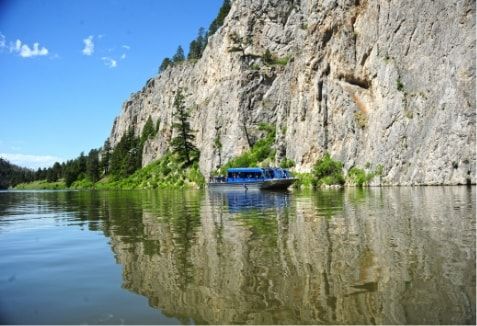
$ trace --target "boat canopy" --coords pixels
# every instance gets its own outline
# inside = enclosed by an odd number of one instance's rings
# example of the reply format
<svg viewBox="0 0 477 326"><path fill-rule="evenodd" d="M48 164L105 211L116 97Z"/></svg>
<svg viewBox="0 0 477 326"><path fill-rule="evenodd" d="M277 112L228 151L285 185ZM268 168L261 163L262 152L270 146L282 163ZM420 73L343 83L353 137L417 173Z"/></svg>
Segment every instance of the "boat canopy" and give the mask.
<svg viewBox="0 0 477 326"><path fill-rule="evenodd" d="M263 168L256 167L253 167L249 168L231 168L227 169L227 172L230 173L241 173L239 172L251 173L255 172L256 173L261 173L263 172Z"/></svg>

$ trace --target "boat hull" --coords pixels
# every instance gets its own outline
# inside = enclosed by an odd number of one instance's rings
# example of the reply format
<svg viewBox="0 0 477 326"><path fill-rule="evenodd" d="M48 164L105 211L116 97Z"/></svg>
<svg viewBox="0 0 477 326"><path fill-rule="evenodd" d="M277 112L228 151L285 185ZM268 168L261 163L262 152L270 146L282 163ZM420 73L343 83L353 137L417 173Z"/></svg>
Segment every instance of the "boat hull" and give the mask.
<svg viewBox="0 0 477 326"><path fill-rule="evenodd" d="M263 190L268 189L275 190L286 189L295 182L295 178L289 178L287 179L273 179L255 182L232 183L222 182L214 182L208 183L208 187L214 189L229 189L236 190L240 189L247 190Z"/></svg>

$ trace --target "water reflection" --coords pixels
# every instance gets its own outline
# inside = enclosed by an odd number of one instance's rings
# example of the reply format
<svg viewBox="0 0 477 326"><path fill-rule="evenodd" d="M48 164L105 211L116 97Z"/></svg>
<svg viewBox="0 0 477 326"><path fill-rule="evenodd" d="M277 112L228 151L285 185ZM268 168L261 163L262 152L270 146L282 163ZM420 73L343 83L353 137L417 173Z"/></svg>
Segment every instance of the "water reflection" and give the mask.
<svg viewBox="0 0 477 326"><path fill-rule="evenodd" d="M237 213L255 210L278 209L290 206L289 205L289 199L290 193L283 191L280 192L276 191L267 191L253 190L245 191L241 189L239 190L229 190L211 189L208 191L209 199L208 204L214 206L226 207L230 213Z"/></svg>
<svg viewBox="0 0 477 326"><path fill-rule="evenodd" d="M166 314L180 319L183 323L324 324L475 324L475 187L423 187L419 188L392 188L361 190L335 190L306 193L224 193L193 191L127 192L60 192L36 194L33 202L39 210L60 212L65 211L75 214L75 219L63 221L60 214L57 223L78 223L90 230L101 230L108 237L117 260L123 267L123 287L148 298L149 304ZM21 194L3 205L0 200L0 211L14 207L12 200L23 201Z"/></svg>

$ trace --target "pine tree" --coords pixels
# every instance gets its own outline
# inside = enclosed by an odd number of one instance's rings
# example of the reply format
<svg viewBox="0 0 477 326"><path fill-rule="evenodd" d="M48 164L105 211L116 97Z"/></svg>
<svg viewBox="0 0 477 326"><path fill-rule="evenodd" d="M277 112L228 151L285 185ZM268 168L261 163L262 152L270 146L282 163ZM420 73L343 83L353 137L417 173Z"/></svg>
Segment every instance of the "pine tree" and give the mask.
<svg viewBox="0 0 477 326"><path fill-rule="evenodd" d="M58 178L56 174L52 168L49 168L47 171L46 180L49 182L55 182L59 179Z"/></svg>
<svg viewBox="0 0 477 326"><path fill-rule="evenodd" d="M165 58L164 58L159 68L159 73L163 72L165 70L174 63L167 57Z"/></svg>
<svg viewBox="0 0 477 326"><path fill-rule="evenodd" d="M99 151L95 149L91 149L89 153L87 159L87 161L86 174L89 180L93 182L97 182L99 180L100 174L99 153Z"/></svg>
<svg viewBox="0 0 477 326"><path fill-rule="evenodd" d="M81 152L79 158L77 159L78 161L78 169L79 173L77 174L86 174L87 166L87 159L84 154L84 152Z"/></svg>
<svg viewBox="0 0 477 326"><path fill-rule="evenodd" d="M62 177L62 167L60 163L59 162L55 162L52 168L50 169L52 169L55 180L56 181Z"/></svg>
<svg viewBox="0 0 477 326"><path fill-rule="evenodd" d="M111 148L110 144L109 139L107 139L104 144L102 150L101 160L100 165L101 170L104 175L109 174L110 161L111 157Z"/></svg>
<svg viewBox="0 0 477 326"><path fill-rule="evenodd" d="M205 48L207 40L205 35L205 31L203 27L201 27L198 32L197 38L190 43L189 51L188 56L188 60L195 59L200 59Z"/></svg>
<svg viewBox="0 0 477 326"><path fill-rule="evenodd" d="M151 137L155 135L155 130L153 122L151 116L149 116L143 128L141 138L141 145L142 145Z"/></svg>
<svg viewBox="0 0 477 326"><path fill-rule="evenodd" d="M199 59L201 54L201 49L200 44L198 44L197 40L192 40L189 47L188 57L188 61L189 60Z"/></svg>
<svg viewBox="0 0 477 326"><path fill-rule="evenodd" d="M122 137L121 139L114 149L111 155L110 166L110 170L112 175L116 177L125 177L133 173L141 167L142 161L142 147L140 138L136 137L135 138L134 129L130 128Z"/></svg>
<svg viewBox="0 0 477 326"><path fill-rule="evenodd" d="M174 116L177 122L172 123L172 128L176 131L177 135L171 141L172 150L178 157L182 161L189 165L198 157L198 149L194 146L192 142L195 138L189 122L190 115L184 104L184 97L181 89L179 89L174 100L174 106L176 110Z"/></svg>
<svg viewBox="0 0 477 326"><path fill-rule="evenodd" d="M184 61L185 59L183 48L180 45L177 50L172 59L173 63L176 64Z"/></svg>
<svg viewBox="0 0 477 326"><path fill-rule="evenodd" d="M223 24L225 19L231 8L231 5L230 0L224 0L224 1L221 7L217 16L210 25L208 35L210 36L214 34Z"/></svg>
<svg viewBox="0 0 477 326"><path fill-rule="evenodd" d="M200 27L198 33L197 42L199 43L200 47L201 51L200 49L201 57L203 52L204 51L208 41L207 33L206 33L204 28L202 27Z"/></svg>

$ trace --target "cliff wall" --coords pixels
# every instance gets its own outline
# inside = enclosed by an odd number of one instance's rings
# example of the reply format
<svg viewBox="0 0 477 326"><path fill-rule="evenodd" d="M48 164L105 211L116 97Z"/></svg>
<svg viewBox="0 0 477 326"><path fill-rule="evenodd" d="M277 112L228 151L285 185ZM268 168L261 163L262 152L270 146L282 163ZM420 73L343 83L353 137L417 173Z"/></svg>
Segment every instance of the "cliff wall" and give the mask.
<svg viewBox="0 0 477 326"><path fill-rule="evenodd" d="M148 117L161 122L158 134L144 145L143 165L161 157L168 149L172 136L173 104L175 93L180 87L185 91L187 104L192 114L192 126L196 133L196 145L201 151L200 168L206 176L223 163L246 150L262 135L258 128L260 122L273 123L276 127L276 163L286 157L295 161L297 171L309 171L315 161L327 151L336 159L343 161L346 169L356 166L374 168L380 164L385 168L379 183L393 185L452 184L476 183L475 41L475 1L438 0L434 1L294 0L235 0L223 26L211 37L201 59L171 67L147 82L145 87L126 101L113 126L109 142L114 146L130 126L140 133ZM275 60L266 63L263 56L268 49Z"/></svg>

